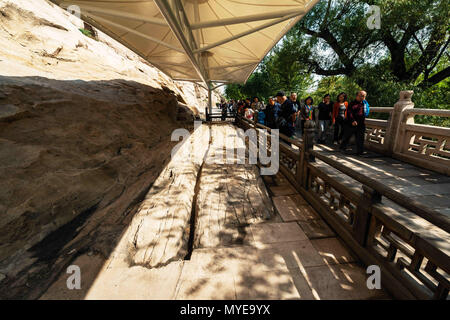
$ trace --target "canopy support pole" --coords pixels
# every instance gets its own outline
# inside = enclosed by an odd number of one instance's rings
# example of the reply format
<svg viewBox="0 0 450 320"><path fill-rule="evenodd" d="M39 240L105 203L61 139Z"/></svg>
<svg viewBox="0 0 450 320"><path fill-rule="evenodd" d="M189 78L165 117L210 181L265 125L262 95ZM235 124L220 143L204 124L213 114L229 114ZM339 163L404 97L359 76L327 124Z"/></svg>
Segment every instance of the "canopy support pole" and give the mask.
<svg viewBox="0 0 450 320"><path fill-rule="evenodd" d="M175 36L180 42L186 54L191 62L199 77L205 82L209 80L206 75L206 71L204 67L193 52L193 50L197 49L195 41L185 13L182 5L179 0L154 0L155 4L157 5Z"/></svg>
<svg viewBox="0 0 450 320"><path fill-rule="evenodd" d="M212 114L212 92L213 88L212 87L212 83L210 82L208 82L208 102L209 114Z"/></svg>

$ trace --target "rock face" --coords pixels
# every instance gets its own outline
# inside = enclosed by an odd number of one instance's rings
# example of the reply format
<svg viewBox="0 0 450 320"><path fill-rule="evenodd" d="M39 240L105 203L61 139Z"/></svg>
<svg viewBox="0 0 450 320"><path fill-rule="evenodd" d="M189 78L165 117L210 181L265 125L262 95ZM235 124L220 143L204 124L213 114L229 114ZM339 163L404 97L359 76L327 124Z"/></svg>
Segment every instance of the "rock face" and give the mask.
<svg viewBox="0 0 450 320"><path fill-rule="evenodd" d="M0 0L0 276L0 298L37 298L51 283L56 275L81 253L88 252L107 255L135 212L136 208L170 159L171 147L176 144L169 139L174 129L183 127L205 107L206 90L194 84L175 82L134 54L98 31L98 41L85 36L77 29L83 24L77 18L44 0Z"/></svg>

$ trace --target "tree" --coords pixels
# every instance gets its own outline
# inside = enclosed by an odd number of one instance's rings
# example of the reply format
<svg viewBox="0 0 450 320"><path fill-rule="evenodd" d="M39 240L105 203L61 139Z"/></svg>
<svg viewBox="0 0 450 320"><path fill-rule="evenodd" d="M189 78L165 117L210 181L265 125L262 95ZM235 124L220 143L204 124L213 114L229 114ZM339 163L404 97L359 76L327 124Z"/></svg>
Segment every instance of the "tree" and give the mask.
<svg viewBox="0 0 450 320"><path fill-rule="evenodd" d="M298 61L315 74L326 76L342 75L353 76L357 70L365 64L377 64L380 59L389 58L391 63L385 65L387 70L398 82L413 83L422 75L422 80L417 86L426 88L440 82L450 76L450 64L443 65L439 63L444 59L448 60L448 50L450 35L448 18L449 14L449 0L344 0L340 1L322 0L290 32L296 36L287 38L292 42L292 48L297 48ZM380 30L372 30L367 27L368 16L367 11L368 5L378 5L381 9L381 18L382 24Z"/></svg>
<svg viewBox="0 0 450 320"><path fill-rule="evenodd" d="M362 89L361 87L356 84L353 80L348 77L342 76L331 76L329 77L325 77L320 80L318 86L316 90L312 95L313 98L317 105L317 103L321 102L325 94L331 94L331 101L336 101L338 95L343 92L347 93L349 100L353 99L358 91Z"/></svg>
<svg viewBox="0 0 450 320"><path fill-rule="evenodd" d="M242 93L241 91L242 89L242 85L238 84L227 84L225 88L225 95L227 98L228 99L240 100L245 99L245 97Z"/></svg>
<svg viewBox="0 0 450 320"><path fill-rule="evenodd" d="M310 86L312 77L300 64L295 53L289 42L285 43L275 47L267 57L265 57L259 66L244 85L236 84L227 85L225 92L228 99L242 99L246 97L258 97L263 100L275 95L278 91L283 90L288 94L295 91L301 97Z"/></svg>

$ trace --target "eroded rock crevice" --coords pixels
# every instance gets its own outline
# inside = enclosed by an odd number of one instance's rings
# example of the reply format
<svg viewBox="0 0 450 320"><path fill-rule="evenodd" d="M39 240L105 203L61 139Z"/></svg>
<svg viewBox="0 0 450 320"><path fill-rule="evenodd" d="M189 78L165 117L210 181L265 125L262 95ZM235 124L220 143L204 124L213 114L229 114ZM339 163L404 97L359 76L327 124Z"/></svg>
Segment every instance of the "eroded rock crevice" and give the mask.
<svg viewBox="0 0 450 320"><path fill-rule="evenodd" d="M95 40L80 33L84 22L44 0L0 0L0 285L0 298L34 299L39 297L68 266L88 254L99 262L107 260L139 210L140 205L171 158L171 151L175 143L171 141L171 133L178 128L192 129L192 120L198 117L207 91L191 83L175 82L132 52L99 31Z"/></svg>

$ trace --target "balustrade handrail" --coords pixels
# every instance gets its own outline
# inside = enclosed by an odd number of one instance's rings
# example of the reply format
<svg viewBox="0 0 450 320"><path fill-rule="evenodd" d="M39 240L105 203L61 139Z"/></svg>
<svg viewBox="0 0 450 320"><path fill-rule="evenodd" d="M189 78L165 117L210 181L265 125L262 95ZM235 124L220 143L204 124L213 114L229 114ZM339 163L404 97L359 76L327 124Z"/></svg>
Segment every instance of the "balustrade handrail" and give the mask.
<svg viewBox="0 0 450 320"><path fill-rule="evenodd" d="M383 126L386 126L388 122L387 120L379 119L375 119L367 118L366 121L367 123L374 124L376 123Z"/></svg>
<svg viewBox="0 0 450 320"><path fill-rule="evenodd" d="M205 113L206 121L209 122L213 119L220 119L225 118L225 120L231 118L236 119L236 115L237 115L236 111L229 112L228 109L226 114L222 114L222 112L211 112L210 114L208 107L205 108Z"/></svg>
<svg viewBox="0 0 450 320"><path fill-rule="evenodd" d="M323 161L354 179L378 192L378 193L396 203L407 209L444 230L450 233L450 219L438 211L430 209L422 205L413 199L402 194L369 177L363 175L352 169L348 168L340 163L324 155L317 151L311 150L307 153ZM239 119L243 120L255 127L263 128L271 132L271 128L262 125L238 115ZM297 146L301 149L303 148L302 143L294 140L280 133L280 138L289 142ZM372 121L376 121L376 119L372 119Z"/></svg>
<svg viewBox="0 0 450 320"><path fill-rule="evenodd" d="M411 108L413 109L408 109L402 112L407 116L416 115L422 115L433 116L446 117L450 117L450 110L442 109L434 109L416 108Z"/></svg>
<svg viewBox="0 0 450 320"><path fill-rule="evenodd" d="M335 160L331 159L317 151L311 150L310 149L309 154L319 159L349 176L354 179L367 186L389 199L414 213L444 230L450 233L450 219L446 216L439 212L428 208L422 205L413 199L402 194L392 189L377 181L349 168Z"/></svg>
<svg viewBox="0 0 450 320"><path fill-rule="evenodd" d="M291 145L280 144L280 170L292 184L332 227L366 265L378 265L382 267L384 286L397 297L404 299L422 299L426 298L447 299L450 285L447 279L450 268L447 249L442 247L439 241L433 241L436 233L445 238L444 233L450 233L450 218L437 211L433 210L374 179L363 174L314 149L315 126L313 121L306 121L299 154ZM332 177L327 170L319 164L315 165L316 159L321 160L328 165L362 184L362 193ZM404 216L411 222L414 215L428 221L433 227L433 231L417 229L417 224L410 224L402 219L395 221L396 217ZM243 128L259 128L271 131L267 127L237 115L237 124ZM422 131L422 126L402 124L401 129L407 133L409 126ZM412 213L412 217L407 212L392 214L391 210L396 210L397 205ZM378 120L369 120L373 125L387 126L388 121ZM402 114L393 110L390 117L395 117L398 124ZM281 134L279 139L289 141L288 137ZM412 279L408 272L416 276ZM391 207L390 201L397 204ZM295 140L296 146L300 142ZM382 201L383 195L386 200Z"/></svg>
<svg viewBox="0 0 450 320"><path fill-rule="evenodd" d="M390 113L395 109L392 107L370 107L370 111L372 112L379 113Z"/></svg>
<svg viewBox="0 0 450 320"><path fill-rule="evenodd" d="M261 124L254 122L254 121L241 116L242 115L237 115L237 116L239 119L244 121L247 122L254 127L256 127L267 130L270 134L272 129L271 128ZM279 137L283 140L292 144L293 145L297 146L300 150L302 147L302 141L300 141L290 138L287 136L281 133L279 133Z"/></svg>
<svg viewBox="0 0 450 320"><path fill-rule="evenodd" d="M419 124L405 124L404 127L407 130L411 130L423 133L424 135L428 134L432 134L446 136L450 136L450 128L448 127L433 126L429 125Z"/></svg>

